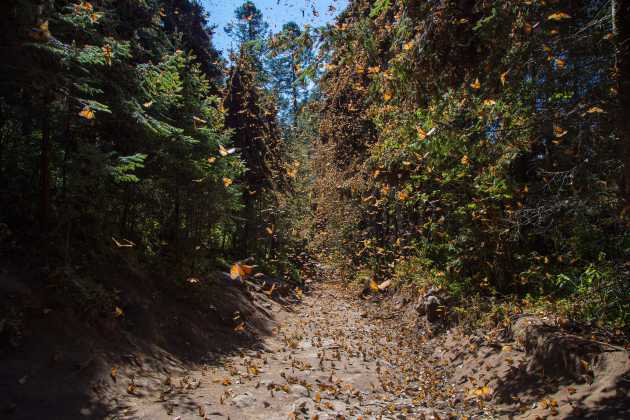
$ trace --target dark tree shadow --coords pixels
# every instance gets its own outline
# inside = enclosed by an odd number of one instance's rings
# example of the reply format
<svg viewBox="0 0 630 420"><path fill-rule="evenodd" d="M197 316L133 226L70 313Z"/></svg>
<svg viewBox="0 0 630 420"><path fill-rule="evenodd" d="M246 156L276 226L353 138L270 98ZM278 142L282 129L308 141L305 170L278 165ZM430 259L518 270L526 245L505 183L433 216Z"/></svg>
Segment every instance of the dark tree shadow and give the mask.
<svg viewBox="0 0 630 420"><path fill-rule="evenodd" d="M0 337L8 330L4 326L16 321L20 336L13 343L0 341L0 417L10 419L77 419L133 416L133 410L114 396L121 395L130 398L156 394L165 377L203 366L216 366L224 357L262 349L262 339L269 335L274 324L270 311L261 304L263 295L218 273L193 279L175 279L159 273L148 275L114 257L100 266L53 275L36 270L30 271L17 267L0 273L0 320L3 326ZM168 397L180 407L194 409L194 403L175 391ZM134 386L130 395L124 395L131 382ZM155 375L146 381L143 375Z"/></svg>

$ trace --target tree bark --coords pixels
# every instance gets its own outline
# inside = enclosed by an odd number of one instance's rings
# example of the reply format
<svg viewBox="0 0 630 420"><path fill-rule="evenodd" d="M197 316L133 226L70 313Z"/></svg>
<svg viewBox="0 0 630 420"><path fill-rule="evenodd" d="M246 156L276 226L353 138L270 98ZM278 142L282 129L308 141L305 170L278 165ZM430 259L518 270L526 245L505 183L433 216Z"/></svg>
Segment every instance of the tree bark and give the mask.
<svg viewBox="0 0 630 420"><path fill-rule="evenodd" d="M623 195L627 203L630 203L630 0L612 0L612 10L613 32L615 43L615 63L617 75L618 103L618 107L616 121L616 130L620 140L620 144L624 166L623 177Z"/></svg>
<svg viewBox="0 0 630 420"><path fill-rule="evenodd" d="M50 214L51 210L50 197L51 181L50 166L52 151L52 146L50 128L50 116L48 111L45 111L41 121L42 139L40 149L39 180L39 217L40 233L44 235L48 233L50 229Z"/></svg>

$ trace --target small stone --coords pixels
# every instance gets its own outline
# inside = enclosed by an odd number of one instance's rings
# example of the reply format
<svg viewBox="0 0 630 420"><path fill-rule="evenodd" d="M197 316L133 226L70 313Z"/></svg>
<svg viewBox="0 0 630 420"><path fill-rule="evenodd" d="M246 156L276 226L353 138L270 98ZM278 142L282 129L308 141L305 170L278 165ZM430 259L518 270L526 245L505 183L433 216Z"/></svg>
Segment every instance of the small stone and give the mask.
<svg viewBox="0 0 630 420"><path fill-rule="evenodd" d="M300 398L293 403L291 407L291 412L292 412L298 415L301 414L312 414L315 410L315 404L313 400L309 398Z"/></svg>
<svg viewBox="0 0 630 420"><path fill-rule="evenodd" d="M256 400L256 399L251 393L247 392L246 393L235 396L232 400L232 404L237 407L240 408L245 408L250 407L255 404Z"/></svg>
<svg viewBox="0 0 630 420"><path fill-rule="evenodd" d="M267 387L273 384L273 381L270 379L264 379L260 380L260 385L264 387Z"/></svg>
<svg viewBox="0 0 630 420"><path fill-rule="evenodd" d="M427 297L425 305L426 317L428 322L434 323L440 320L439 308L441 304L439 299L435 296L431 295Z"/></svg>
<svg viewBox="0 0 630 420"><path fill-rule="evenodd" d="M289 388L291 394L300 395L298 396L306 397L310 394L307 388L301 385L297 384L292 384Z"/></svg>

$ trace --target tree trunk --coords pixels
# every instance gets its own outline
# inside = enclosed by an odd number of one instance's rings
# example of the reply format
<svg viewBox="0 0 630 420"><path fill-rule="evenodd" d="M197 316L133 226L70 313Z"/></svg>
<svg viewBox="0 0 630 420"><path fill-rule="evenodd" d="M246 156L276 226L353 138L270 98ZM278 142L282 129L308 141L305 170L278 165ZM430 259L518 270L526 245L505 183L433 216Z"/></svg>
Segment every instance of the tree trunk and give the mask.
<svg viewBox="0 0 630 420"><path fill-rule="evenodd" d="M41 119L42 139L40 150L39 179L39 218L40 232L45 235L49 232L50 214L51 210L50 197L51 180L50 167L52 148L50 128L50 115L46 110ZM45 108L48 109L47 105Z"/></svg>
<svg viewBox="0 0 630 420"><path fill-rule="evenodd" d="M176 177L175 196L175 224L174 231L175 253L175 265L179 273L181 266L181 252L180 248L181 244L180 237L181 213L181 207L180 196L179 183Z"/></svg>
<svg viewBox="0 0 630 420"><path fill-rule="evenodd" d="M620 144L624 166L623 179L623 195L626 201L630 203L630 0L612 0L613 33L615 42L615 62L617 74L618 92L618 98L619 98L616 122L616 130L620 140Z"/></svg>

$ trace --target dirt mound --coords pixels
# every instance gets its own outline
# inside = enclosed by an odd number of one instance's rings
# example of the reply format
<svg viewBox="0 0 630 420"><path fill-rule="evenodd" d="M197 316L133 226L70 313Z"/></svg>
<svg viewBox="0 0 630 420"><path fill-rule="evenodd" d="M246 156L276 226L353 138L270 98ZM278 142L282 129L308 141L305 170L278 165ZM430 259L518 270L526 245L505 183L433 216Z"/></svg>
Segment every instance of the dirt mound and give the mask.
<svg viewBox="0 0 630 420"><path fill-rule="evenodd" d="M16 419L39 418L100 418L124 409L117 395L141 395L160 386L172 376L185 377L185 372L201 364L260 345L260 338L270 334L274 323L271 318L271 308L279 305L263 293L250 292L248 287L242 287L218 274L203 278L165 278L160 274L144 272L125 259L113 258L98 267L76 267L53 271L41 270L26 271L19 263L0 272L0 335L3 339L0 345L0 411L3 418Z"/></svg>
<svg viewBox="0 0 630 420"><path fill-rule="evenodd" d="M418 314L416 302L418 291L409 288L388 294L377 294L368 301L369 316L387 321L390 329L400 331L412 345L417 345L417 354L423 354L425 360L444 370L447 392L438 394L440 398L449 399L453 407L478 407L488 414L513 418L594 418L619 419L630 418L630 355L627 349L568 333L539 317L521 315L509 328L467 333L461 328L446 329L444 325L433 328L428 324L422 311Z"/></svg>

